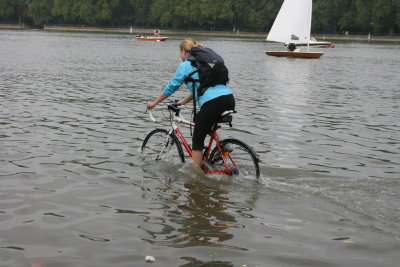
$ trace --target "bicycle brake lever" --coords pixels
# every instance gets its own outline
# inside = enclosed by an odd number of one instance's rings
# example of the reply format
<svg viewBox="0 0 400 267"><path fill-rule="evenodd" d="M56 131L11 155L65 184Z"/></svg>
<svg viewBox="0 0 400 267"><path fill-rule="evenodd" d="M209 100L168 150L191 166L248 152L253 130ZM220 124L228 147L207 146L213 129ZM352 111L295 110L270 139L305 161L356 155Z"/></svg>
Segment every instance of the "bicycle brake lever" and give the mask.
<svg viewBox="0 0 400 267"><path fill-rule="evenodd" d="M178 107L183 105L177 103L180 101L176 99L175 101L174 99L174 105L175 105Z"/></svg>

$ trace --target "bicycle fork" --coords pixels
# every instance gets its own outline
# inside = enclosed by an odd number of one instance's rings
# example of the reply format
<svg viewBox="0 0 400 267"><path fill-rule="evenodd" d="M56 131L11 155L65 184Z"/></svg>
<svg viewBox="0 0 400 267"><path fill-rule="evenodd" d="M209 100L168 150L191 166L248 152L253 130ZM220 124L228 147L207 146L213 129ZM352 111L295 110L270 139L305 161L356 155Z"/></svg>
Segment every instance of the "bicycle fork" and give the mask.
<svg viewBox="0 0 400 267"><path fill-rule="evenodd" d="M234 174L238 174L238 170L236 167L236 165L230 154L231 151L230 151L228 147L225 146L225 145L221 147L221 146L218 142L217 144L218 148L221 154L221 157L226 170L225 169L226 174L230 175ZM230 163L232 164L229 164Z"/></svg>
<svg viewBox="0 0 400 267"><path fill-rule="evenodd" d="M160 155L162 155L167 147L172 143L173 145L173 139L171 138L171 134L173 131L174 130L170 130L166 136L165 141L164 139L163 145L161 149L156 158L156 160L160 160Z"/></svg>

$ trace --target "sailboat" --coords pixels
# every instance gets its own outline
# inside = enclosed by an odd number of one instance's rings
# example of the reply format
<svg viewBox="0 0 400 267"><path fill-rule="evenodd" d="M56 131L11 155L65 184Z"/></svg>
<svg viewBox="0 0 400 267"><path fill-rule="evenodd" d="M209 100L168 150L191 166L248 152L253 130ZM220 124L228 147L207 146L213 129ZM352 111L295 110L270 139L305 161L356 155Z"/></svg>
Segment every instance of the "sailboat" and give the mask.
<svg viewBox="0 0 400 267"><path fill-rule="evenodd" d="M310 44L311 20L312 14L312 0L284 0L280 10L266 39L268 41L286 43L287 45L287 51L266 51L266 54L271 56L286 57L311 58L320 58L323 54L323 52L310 52ZM303 44L307 43L307 49L298 49L295 44Z"/></svg>

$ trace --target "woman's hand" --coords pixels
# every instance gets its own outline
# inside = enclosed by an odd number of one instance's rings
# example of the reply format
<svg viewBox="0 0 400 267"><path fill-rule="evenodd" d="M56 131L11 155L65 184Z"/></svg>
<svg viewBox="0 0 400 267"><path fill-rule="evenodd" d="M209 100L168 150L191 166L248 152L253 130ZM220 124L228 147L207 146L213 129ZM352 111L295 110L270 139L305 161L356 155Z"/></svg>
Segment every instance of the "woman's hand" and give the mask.
<svg viewBox="0 0 400 267"><path fill-rule="evenodd" d="M148 101L147 104L147 108L151 109L152 108L156 106L156 105L155 101Z"/></svg>

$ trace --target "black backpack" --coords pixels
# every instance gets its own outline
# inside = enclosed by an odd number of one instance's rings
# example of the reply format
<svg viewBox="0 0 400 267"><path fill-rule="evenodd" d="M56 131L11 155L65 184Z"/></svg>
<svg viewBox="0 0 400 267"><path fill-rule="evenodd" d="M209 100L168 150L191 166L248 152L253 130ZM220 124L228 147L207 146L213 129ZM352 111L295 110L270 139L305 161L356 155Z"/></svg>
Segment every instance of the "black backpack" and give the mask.
<svg viewBox="0 0 400 267"><path fill-rule="evenodd" d="M198 96L203 95L206 90L210 87L214 86L218 84L222 84L226 85L229 80L228 74L228 70L224 63L224 61L220 55L219 55L211 49L206 47L195 47L190 50L188 55L187 60L191 61L192 65L199 69L187 75L190 76L184 81L192 81L194 86L195 82L200 82L200 86L198 90ZM199 75L199 80L193 79L192 77L197 71Z"/></svg>

